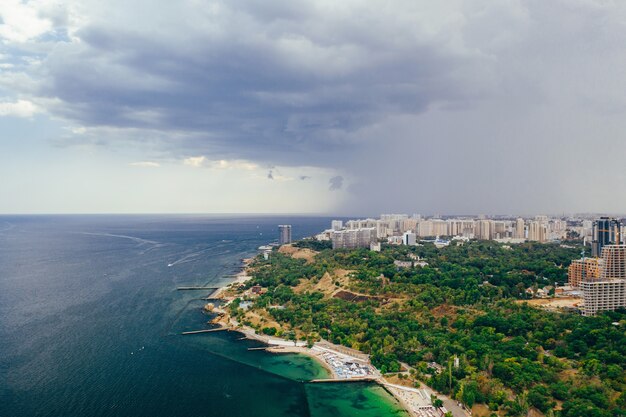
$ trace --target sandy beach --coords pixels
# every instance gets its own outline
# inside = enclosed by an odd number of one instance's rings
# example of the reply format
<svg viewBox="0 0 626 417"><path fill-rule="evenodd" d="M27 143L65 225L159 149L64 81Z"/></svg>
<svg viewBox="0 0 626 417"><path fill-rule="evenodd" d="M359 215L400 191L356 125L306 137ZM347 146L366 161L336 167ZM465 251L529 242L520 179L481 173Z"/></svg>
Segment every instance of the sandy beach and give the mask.
<svg viewBox="0 0 626 417"><path fill-rule="evenodd" d="M307 347L293 346L272 346L265 351L278 354L285 353L295 353L305 355L311 358L316 361L326 369L329 373L332 379L338 378L332 367L321 357L321 352L311 349Z"/></svg>

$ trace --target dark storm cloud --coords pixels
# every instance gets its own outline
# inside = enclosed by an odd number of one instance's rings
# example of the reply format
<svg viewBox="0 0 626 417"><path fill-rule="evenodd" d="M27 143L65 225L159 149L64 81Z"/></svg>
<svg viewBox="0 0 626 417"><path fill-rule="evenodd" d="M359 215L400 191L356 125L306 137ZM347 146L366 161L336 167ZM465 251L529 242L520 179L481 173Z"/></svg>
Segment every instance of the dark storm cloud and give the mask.
<svg viewBox="0 0 626 417"><path fill-rule="evenodd" d="M340 15L311 1L297 8L287 2L260 3L252 1L237 4L236 9L229 3L220 4L221 10L198 21L203 24L187 29L183 21L176 22L176 26L142 29L141 23L131 28L113 27L106 21L94 22L83 27L75 34L81 41L58 46L45 61L45 77L40 94L59 100L53 110L58 115L85 126L150 129L159 131L185 133L171 148L182 154L209 153L284 164L329 164L328 154L348 148L354 144L352 133L361 128L378 122L391 114L419 114L436 102L463 103L475 95L474 87L468 88L467 77L479 69L475 58L455 51L440 40L415 32L410 22L397 26L376 14L376 9L354 7L353 14ZM465 74L454 69L465 67Z"/></svg>
<svg viewBox="0 0 626 417"><path fill-rule="evenodd" d="M247 160L269 169L268 179L286 180L277 166L322 168L331 190L343 189L345 213L392 211L456 212L617 211L626 204L626 194L609 200L606 196L626 182L626 164L624 70L626 66L626 3L595 0L531 0L431 2L418 0L325 2L321 1L164 1L146 0L101 2L82 0L81 19L69 17L68 42L59 42L21 74L0 73L0 88L8 88L29 99L84 133L65 139L65 144L82 142L136 149L142 144L167 160L203 156L210 160ZM599 170L591 157L593 149L611 149Z"/></svg>

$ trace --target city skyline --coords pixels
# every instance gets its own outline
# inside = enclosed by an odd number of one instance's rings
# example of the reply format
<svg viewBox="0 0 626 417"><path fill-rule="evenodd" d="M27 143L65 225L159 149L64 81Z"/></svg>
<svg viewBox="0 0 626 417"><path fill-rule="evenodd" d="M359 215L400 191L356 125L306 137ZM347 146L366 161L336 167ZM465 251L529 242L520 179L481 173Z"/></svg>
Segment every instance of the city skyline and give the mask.
<svg viewBox="0 0 626 417"><path fill-rule="evenodd" d="M295 4L286 1L200 2L111 1L7 0L0 8L0 213L283 213L347 215L401 211L431 213L517 213L522 215L585 212L620 216L626 209L626 193L617 192L626 179L626 143L621 136L626 127L623 70L626 65L626 5L616 2L473 2L460 0L438 4L422 1L335 3L317 0Z"/></svg>

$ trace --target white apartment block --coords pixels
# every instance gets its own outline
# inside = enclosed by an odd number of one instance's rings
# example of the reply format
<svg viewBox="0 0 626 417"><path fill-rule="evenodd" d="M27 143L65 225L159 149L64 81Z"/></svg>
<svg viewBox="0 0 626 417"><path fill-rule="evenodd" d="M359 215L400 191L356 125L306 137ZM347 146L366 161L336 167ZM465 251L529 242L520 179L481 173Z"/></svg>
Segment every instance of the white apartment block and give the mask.
<svg viewBox="0 0 626 417"><path fill-rule="evenodd" d="M614 310L620 307L626 307L626 280L622 279L601 279L597 281L582 281L581 286L583 291L584 303L582 310L583 316L594 316L601 311Z"/></svg>
<svg viewBox="0 0 626 417"><path fill-rule="evenodd" d="M331 236L333 249L346 248L344 249L366 248L370 248L371 242L376 242L376 229L372 227L373 228L351 229L338 231L334 231Z"/></svg>

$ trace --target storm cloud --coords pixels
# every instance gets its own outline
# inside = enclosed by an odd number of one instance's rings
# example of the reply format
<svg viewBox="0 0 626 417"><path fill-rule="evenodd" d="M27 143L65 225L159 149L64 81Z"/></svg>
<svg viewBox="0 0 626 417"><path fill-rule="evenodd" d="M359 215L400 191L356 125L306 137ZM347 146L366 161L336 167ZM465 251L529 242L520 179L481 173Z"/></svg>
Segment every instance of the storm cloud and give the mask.
<svg viewBox="0 0 626 417"><path fill-rule="evenodd" d="M626 127L626 95L623 72L626 67L626 8L620 3L588 0L544 2L540 1L365 2L205 1L156 2L146 1L81 2L79 6L60 5L40 13L45 24L26 34L5 26L6 49L16 67L0 74L0 85L17 97L81 130L56 141L66 146L93 141L106 146L147 144L161 156L189 160L241 160L266 166L321 167L329 170L329 189L348 192L345 212L391 210L460 212L593 210L599 208L576 200L579 187L585 187L596 199L612 186L589 176L587 154L594 145L616 149L608 156L611 178L626 178L626 145L620 134ZM626 205L626 197L610 204ZM271 169L266 178L275 179Z"/></svg>
<svg viewBox="0 0 626 417"><path fill-rule="evenodd" d="M309 163L324 164L329 153L345 150L359 141L349 134L385 119L389 115L422 113L435 102L460 105L480 94L479 75L484 58L460 48L455 48L448 37L434 36L415 23L426 20L418 8L406 3L400 7L404 16L375 2L367 6L354 3L339 7L319 2L305 2L297 8L288 2L264 2L248 1L235 4L228 2L209 2L199 9L196 2L182 2L180 8L164 7L168 22L162 25L163 15L129 16L124 19L138 18L133 24L96 20L77 28L75 35L80 41L61 44L45 57L43 78L39 80L38 96L50 99L53 113L84 126L142 129L182 133L175 150L184 153L209 152L220 155L236 154L243 158L295 164Z"/></svg>

